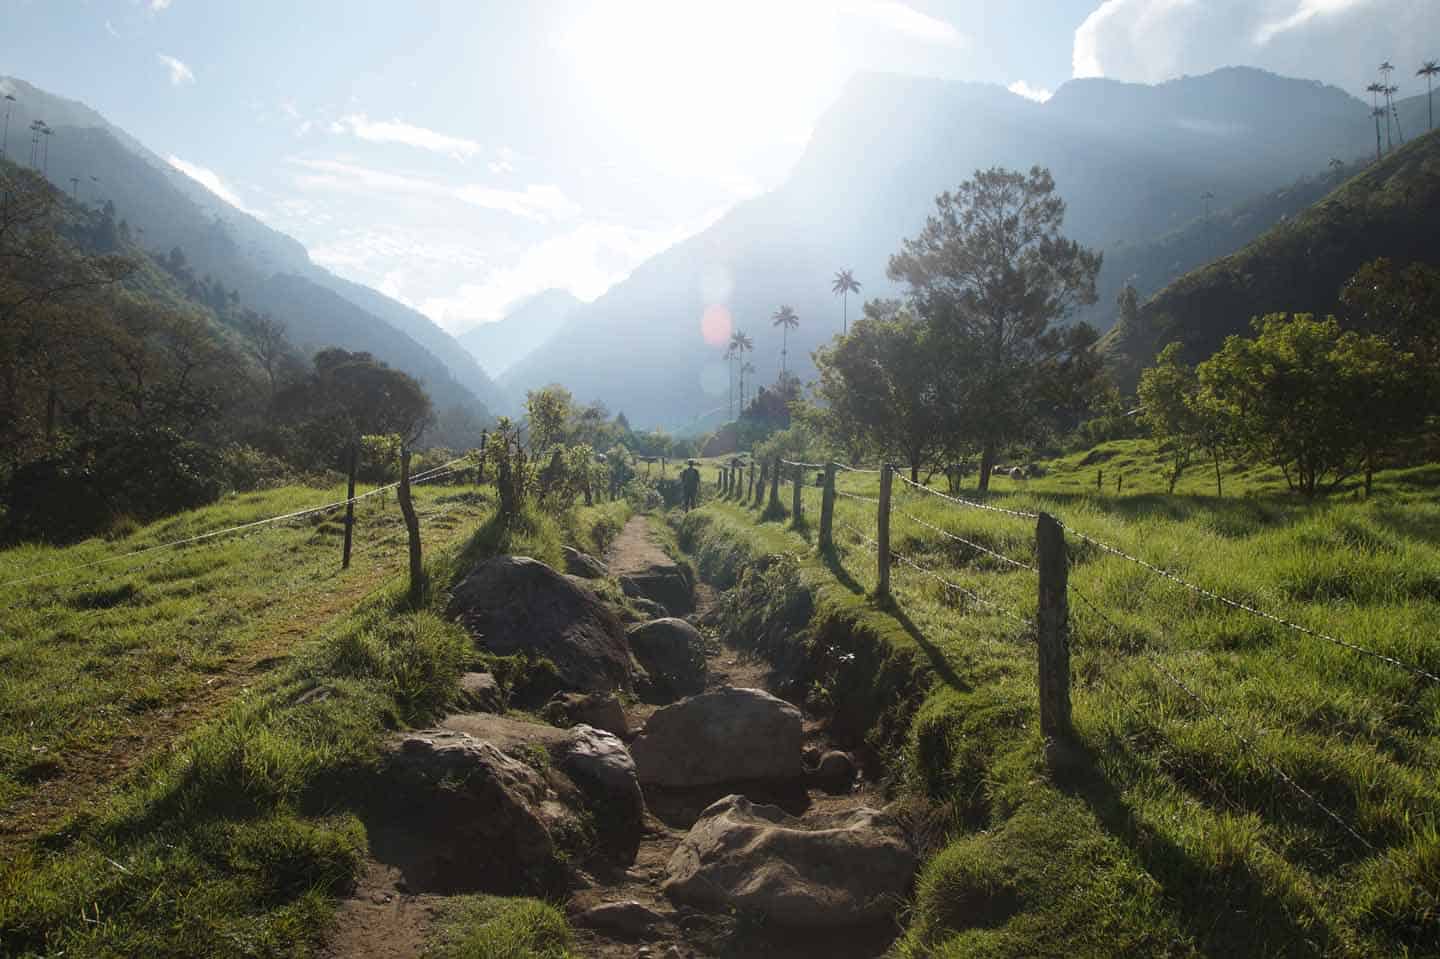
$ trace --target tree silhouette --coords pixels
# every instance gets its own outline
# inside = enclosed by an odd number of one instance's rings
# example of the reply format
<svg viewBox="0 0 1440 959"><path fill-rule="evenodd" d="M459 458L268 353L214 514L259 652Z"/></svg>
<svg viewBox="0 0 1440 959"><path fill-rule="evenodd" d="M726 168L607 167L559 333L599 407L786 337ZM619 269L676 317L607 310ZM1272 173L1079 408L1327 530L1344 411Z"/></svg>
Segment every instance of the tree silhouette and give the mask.
<svg viewBox="0 0 1440 959"><path fill-rule="evenodd" d="M793 308L787 305L782 305L772 316L773 326L782 328L781 376L782 380L788 369L787 365L788 347L788 331L793 328L798 328L799 319Z"/></svg>
<svg viewBox="0 0 1440 959"><path fill-rule="evenodd" d="M1377 106L1372 109L1371 115L1375 119L1376 129L1376 156L1378 163L1382 156L1382 145L1380 127L1379 125L1381 116L1385 114L1384 108Z"/></svg>
<svg viewBox="0 0 1440 959"><path fill-rule="evenodd" d="M1335 173L1337 177L1343 177L1345 166L1345 162L1333 156L1329 162L1329 167Z"/></svg>
<svg viewBox="0 0 1440 959"><path fill-rule="evenodd" d="M727 416L733 419L734 415L735 395L735 364L736 350L733 338L727 345L724 357L727 366L728 382L729 390L727 404Z"/></svg>
<svg viewBox="0 0 1440 959"><path fill-rule="evenodd" d="M848 334L848 294L852 292L859 293L862 285L854 279L853 270L847 269L836 273L832 286L832 293L842 296L842 332Z"/></svg>
<svg viewBox="0 0 1440 959"><path fill-rule="evenodd" d="M1211 212L1211 202L1217 197L1212 191L1206 190L1200 197L1205 205L1205 217L1208 222Z"/></svg>
<svg viewBox="0 0 1440 959"><path fill-rule="evenodd" d="M745 378L747 374L753 374L757 371L754 365L747 360L742 363L740 367L741 415L743 415L745 407Z"/></svg>
<svg viewBox="0 0 1440 959"><path fill-rule="evenodd" d="M1423 66L1417 71L1416 76L1425 76L1427 83L1428 129L1433 129L1433 78L1440 73L1440 61L1431 60L1425 62Z"/></svg>
<svg viewBox="0 0 1440 959"><path fill-rule="evenodd" d="M1390 76L1395 68L1388 60L1380 64L1379 71L1381 76L1380 91L1385 96L1386 124L1386 151L1393 150L1393 141L1391 124L1392 94L1396 89L1389 84Z"/></svg>
<svg viewBox="0 0 1440 959"><path fill-rule="evenodd" d="M739 386L740 412L743 413L744 407L744 354L753 350L753 341L748 335L741 331L737 330L732 332L726 356L736 361L736 365L739 369L740 384Z"/></svg>
<svg viewBox="0 0 1440 959"><path fill-rule="evenodd" d="M11 94L5 94L3 98L6 103L6 110L4 118L3 134L0 134L0 156L8 156L8 126L13 105L18 100Z"/></svg>

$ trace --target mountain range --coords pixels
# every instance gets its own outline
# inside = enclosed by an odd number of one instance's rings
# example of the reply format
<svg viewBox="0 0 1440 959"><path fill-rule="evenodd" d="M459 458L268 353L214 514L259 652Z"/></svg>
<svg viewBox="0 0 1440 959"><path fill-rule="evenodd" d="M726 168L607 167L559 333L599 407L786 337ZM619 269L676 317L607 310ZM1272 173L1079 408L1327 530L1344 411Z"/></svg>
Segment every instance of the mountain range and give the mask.
<svg viewBox="0 0 1440 959"><path fill-rule="evenodd" d="M1353 167L1374 151L1374 129L1366 103L1334 87L1246 68L1231 68L1151 86L1096 79L1071 81L1042 105L997 87L886 75L857 76L819 123L804 155L781 187L738 206L712 227L649 260L599 299L577 310L544 350L513 365L500 380L514 394L551 382L565 382L581 400L600 399L642 424L694 430L713 424L724 412L728 385L723 337L707 339L700 321L707 308L719 306L755 341L759 383L778 373L781 338L770 317L781 304L793 305L802 322L789 341L790 368L804 379L813 374L808 354L841 328L841 305L829 292L833 272L849 267L864 284L865 297L899 292L884 278L888 257L922 226L936 195L989 166L1049 166L1068 205L1067 235L1114 255L1101 277L1099 303L1078 315L1105 330L1114 322L1114 295L1127 279L1146 297L1180 274L1234 248L1323 193L1323 181L1285 203L1251 206L1249 225L1205 242L1174 245L1176 231L1204 236L1205 193L1225 207L1326 174L1332 157ZM1424 97L1402 104L1407 128L1423 127ZM1164 266L1139 268L1153 254Z"/></svg>
<svg viewBox="0 0 1440 959"><path fill-rule="evenodd" d="M1363 170L1297 216L1280 223L1244 247L1178 279L1142 305L1133 323L1119 322L1102 338L1101 347L1122 387L1133 387L1141 370L1168 341L1182 342L1187 362L1196 363L1214 353L1230 334L1249 334L1251 318L1273 312L1306 312L1321 315L1339 311L1341 288L1360 266L1374 258L1387 257L1401 264L1413 261L1440 262L1440 248L1435 244L1436 224L1440 217L1440 134L1431 132L1412 141Z"/></svg>
<svg viewBox="0 0 1440 959"><path fill-rule="evenodd" d="M10 122L12 134L40 118L56 132L50 142L46 175L68 194L77 179L86 202L110 202L144 248L161 256L178 247L195 276L208 275L236 293L244 305L284 321L290 339L307 353L329 345L369 352L394 367L412 374L424 385L438 409L460 407L483 418L505 402L496 385L467 351L424 315L365 286L345 280L314 264L302 244L229 204L83 104L50 94L14 77L0 80L16 97Z"/></svg>
<svg viewBox="0 0 1440 959"><path fill-rule="evenodd" d="M525 298L500 320L479 325L461 334L458 339L490 376L499 377L518 361L538 349L561 329L567 319L584 303L565 290L549 289Z"/></svg>

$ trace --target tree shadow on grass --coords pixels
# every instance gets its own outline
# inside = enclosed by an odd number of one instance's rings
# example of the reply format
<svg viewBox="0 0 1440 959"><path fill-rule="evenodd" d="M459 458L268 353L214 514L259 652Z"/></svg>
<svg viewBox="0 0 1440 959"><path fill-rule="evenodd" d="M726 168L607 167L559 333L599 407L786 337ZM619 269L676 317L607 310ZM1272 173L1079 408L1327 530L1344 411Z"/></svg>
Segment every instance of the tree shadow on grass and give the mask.
<svg viewBox="0 0 1440 959"><path fill-rule="evenodd" d="M1278 891L1265 888L1264 881L1239 862L1227 870L1206 867L1177 844L1139 820L1134 811L1103 771L1097 753L1083 741L1071 740L1052 745L1050 759L1052 779L1057 790L1085 801L1102 827L1130 850L1152 879L1159 885L1177 920L1191 933L1201 954L1218 959L1241 955L1329 954L1337 939L1321 916L1296 917L1292 904L1283 901Z"/></svg>
<svg viewBox="0 0 1440 959"><path fill-rule="evenodd" d="M962 679L937 645L934 644L900 606L893 596L876 602L877 607L892 616L918 646L926 653L936 674L951 688L962 692L971 690L972 686Z"/></svg>
<svg viewBox="0 0 1440 959"><path fill-rule="evenodd" d="M832 547L820 551L820 558L839 584L853 594L861 595L865 592L864 588L849 572L844 566L839 552Z"/></svg>

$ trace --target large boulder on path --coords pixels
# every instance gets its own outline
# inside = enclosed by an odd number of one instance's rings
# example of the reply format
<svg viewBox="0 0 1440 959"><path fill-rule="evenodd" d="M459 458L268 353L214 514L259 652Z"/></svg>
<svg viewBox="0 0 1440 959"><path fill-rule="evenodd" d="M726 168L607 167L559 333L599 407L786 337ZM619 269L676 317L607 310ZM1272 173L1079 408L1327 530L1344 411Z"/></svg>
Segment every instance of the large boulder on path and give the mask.
<svg viewBox="0 0 1440 959"><path fill-rule="evenodd" d="M561 548L567 573L585 579L602 579L608 576L608 568L603 562L588 554L582 552L572 547L566 546Z"/></svg>
<svg viewBox="0 0 1440 959"><path fill-rule="evenodd" d="M406 879L413 887L436 891L480 890L501 893L555 890L563 875L556 836L576 832L572 805L543 774L489 742L453 730L433 729L396 737L388 749L386 795L402 801L423 840L415 843L427 852L413 856Z"/></svg>
<svg viewBox="0 0 1440 959"><path fill-rule="evenodd" d="M802 774L803 724L799 709L761 690L727 687L683 700L656 710L630 748L642 783L671 787L690 787L743 780L792 779Z"/></svg>
<svg viewBox="0 0 1440 959"><path fill-rule="evenodd" d="M555 665L560 681L570 688L588 691L631 690L630 654L622 624L595 593L531 557L499 556L477 565L456 588L446 614L460 622L483 648L503 656L521 652L548 659Z"/></svg>
<svg viewBox="0 0 1440 959"><path fill-rule="evenodd" d="M693 584L681 569L675 566L666 567L657 566L646 570L620 575L619 580L623 592L627 597L647 599L661 605L672 615L686 615L695 609Z"/></svg>
<svg viewBox="0 0 1440 959"><path fill-rule="evenodd" d="M580 788L593 815L600 844L620 861L627 864L634 861L643 833L646 807L633 760L622 741L611 733L586 725L572 728L570 737L558 751L555 760L558 768Z"/></svg>
<svg viewBox="0 0 1440 959"><path fill-rule="evenodd" d="M627 630L627 637L633 654L645 669L653 685L661 692L673 697L698 694L704 691L707 673L704 636L686 620L666 617L631 626Z"/></svg>
<svg viewBox="0 0 1440 959"><path fill-rule="evenodd" d="M738 794L721 799L705 810L670 859L662 889L675 901L706 908L737 909L764 914L768 921L784 926L825 927L863 924L889 918L909 893L918 861L895 823L882 811L866 808L801 821L788 816L779 807L753 804Z"/></svg>

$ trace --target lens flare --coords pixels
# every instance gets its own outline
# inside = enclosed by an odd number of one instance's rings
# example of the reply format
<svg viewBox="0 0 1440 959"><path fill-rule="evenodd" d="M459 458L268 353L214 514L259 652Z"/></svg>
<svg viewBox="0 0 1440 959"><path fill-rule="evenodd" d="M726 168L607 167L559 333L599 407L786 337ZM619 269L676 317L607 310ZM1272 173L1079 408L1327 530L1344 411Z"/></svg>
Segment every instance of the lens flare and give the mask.
<svg viewBox="0 0 1440 959"><path fill-rule="evenodd" d="M726 307L717 304L706 308L700 322L702 336L706 344L713 346L723 346L728 343L733 327L732 316Z"/></svg>

